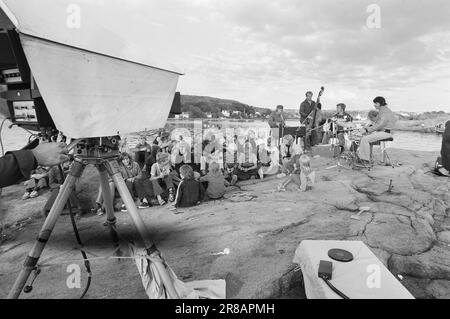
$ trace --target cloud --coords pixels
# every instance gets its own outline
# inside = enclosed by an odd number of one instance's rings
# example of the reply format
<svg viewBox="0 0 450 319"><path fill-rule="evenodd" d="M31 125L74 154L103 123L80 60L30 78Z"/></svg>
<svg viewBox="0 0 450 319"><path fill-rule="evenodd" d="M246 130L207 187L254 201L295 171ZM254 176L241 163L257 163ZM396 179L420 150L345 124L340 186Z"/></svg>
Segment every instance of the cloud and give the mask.
<svg viewBox="0 0 450 319"><path fill-rule="evenodd" d="M450 0L375 0L381 10L381 29L369 29L366 24L369 14L366 9L374 0L238 0L151 0L96 0L93 6L103 13L97 16L100 24L126 41L126 52L144 58L154 56L185 69L186 75L180 80L180 89L185 93L209 95L239 99L250 104L265 106L275 105L279 103L296 105L305 90L318 88L322 84L327 86L326 98L330 99L332 104L342 99L348 99L357 104L375 94L392 95L398 104L416 104L418 109L423 101L433 100L436 104L446 99L450 101L449 85L450 67ZM419 86L446 93L438 98L429 93L418 92ZM123 44L117 41L110 46Z"/></svg>
<svg viewBox="0 0 450 319"><path fill-rule="evenodd" d="M417 71L425 74L422 78L426 80L426 71L437 63L448 63L448 52L441 55L438 46L441 42L434 42L432 34L439 31L448 42L450 21L446 15L450 10L450 2L446 1L408 1L408 6L402 1L380 1L382 27L378 29L368 29L365 24L368 15L366 9L369 2L339 1L330 2L290 1L267 2L255 1L240 1L239 5L225 6L220 9L232 24L236 24L244 30L242 36L246 36L254 40L255 45L260 42L269 43L283 50L292 51L292 58L310 62L308 71L316 77L326 77L332 80L341 80L348 82L359 79L363 70L367 78L381 74L398 79L398 83L390 83L403 86L412 73L418 80ZM428 41L423 40L428 36Z"/></svg>

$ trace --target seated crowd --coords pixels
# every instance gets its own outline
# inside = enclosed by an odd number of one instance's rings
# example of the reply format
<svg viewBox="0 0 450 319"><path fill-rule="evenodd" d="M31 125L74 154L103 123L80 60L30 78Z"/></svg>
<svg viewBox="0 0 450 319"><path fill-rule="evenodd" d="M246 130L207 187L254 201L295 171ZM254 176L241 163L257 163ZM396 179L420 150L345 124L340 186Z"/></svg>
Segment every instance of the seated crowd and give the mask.
<svg viewBox="0 0 450 319"><path fill-rule="evenodd" d="M285 135L279 148L272 141L270 137L265 140L255 138L255 133L251 129L245 138L235 135L230 142L220 143L213 134L202 143L202 152L196 161L193 147L180 136L174 141L169 141L169 133L160 133L150 145L144 136L140 138L139 143L128 152L134 152L134 159L127 152L123 152L121 157L122 163L121 168L123 177L130 192L134 198L139 208L146 208L156 205L162 206L170 202L175 208L193 206L203 201L221 199L225 194L228 187L234 185L238 182L253 179L263 180L266 176L277 175L294 181L300 190L306 190L307 179L303 178L305 185L301 187L300 171L304 170L305 176L309 176L309 166L300 164L304 161L309 162L309 158L303 154L302 147L294 143L294 138L290 135ZM100 215L105 213L100 189L96 201L96 211ZM110 180L111 194L115 195L114 183ZM126 211L126 206L122 205L121 210Z"/></svg>

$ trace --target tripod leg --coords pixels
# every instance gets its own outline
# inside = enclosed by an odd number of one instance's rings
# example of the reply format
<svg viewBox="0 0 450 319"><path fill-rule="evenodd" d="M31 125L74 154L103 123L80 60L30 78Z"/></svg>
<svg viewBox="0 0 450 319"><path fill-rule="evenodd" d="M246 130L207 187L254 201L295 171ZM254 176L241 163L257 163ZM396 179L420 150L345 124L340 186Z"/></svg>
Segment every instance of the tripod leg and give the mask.
<svg viewBox="0 0 450 319"><path fill-rule="evenodd" d="M131 218L141 237L144 243L146 248L156 254L159 254L149 236L149 233L144 222L138 212L137 208L122 176L119 169L119 165L116 159L105 163L107 169L115 184ZM163 262L153 261L160 275L169 297L172 299L178 299L179 297L170 278Z"/></svg>
<svg viewBox="0 0 450 319"><path fill-rule="evenodd" d="M108 174L105 166L102 164L98 166L98 170L100 175L100 182L102 193L104 203L106 210L107 219L107 223L109 228L110 234L114 247L119 248L119 239L116 230L116 218L114 213L113 202L113 197L110 191L110 188L108 180ZM118 251L119 255L121 253Z"/></svg>
<svg viewBox="0 0 450 319"><path fill-rule="evenodd" d="M80 162L75 161L68 176L65 180L51 209L48 216L45 221L38 236L37 240L31 250L25 261L21 270L8 296L8 299L14 299L18 298L28 279L31 273L35 267L55 226L57 220L63 210L74 187L76 181L82 174L84 167Z"/></svg>

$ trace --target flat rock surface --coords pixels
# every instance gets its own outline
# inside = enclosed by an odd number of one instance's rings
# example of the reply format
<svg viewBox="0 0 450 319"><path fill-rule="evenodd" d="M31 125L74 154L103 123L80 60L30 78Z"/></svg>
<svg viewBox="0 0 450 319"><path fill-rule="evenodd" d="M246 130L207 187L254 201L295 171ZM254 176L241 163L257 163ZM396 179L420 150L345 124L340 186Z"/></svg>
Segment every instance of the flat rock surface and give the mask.
<svg viewBox="0 0 450 319"><path fill-rule="evenodd" d="M290 295L290 287L299 292L299 280L292 261L295 250L303 239L328 240L363 240L394 275L401 275L403 284L417 298L448 298L450 286L450 246L447 233L450 229L449 194L450 180L429 174L437 155L432 153L391 150L391 158L403 164L395 168L378 166L369 171L365 170L327 169L336 162L329 158L314 159L313 166L317 171L316 184L312 190L303 193L290 188L285 192L275 191L280 180L272 177L264 181L248 181L231 190L223 200L208 202L196 207L171 211L166 207L154 207L140 211L155 243L168 263L183 281L210 279L226 279L228 298L301 297L301 293ZM91 261L93 279L86 298L146 298L135 263L132 259L98 258L112 255L114 250L109 238L108 229L102 225L106 218L87 213L78 222L80 233ZM29 214L42 204L37 199L18 205L11 194L21 195L21 187L15 186L4 190L4 205L9 207L0 252L0 299L6 296L43 222L39 214ZM78 264L82 271L82 288L87 279L68 216L61 216L41 259L42 271L36 280L31 294L22 294L21 298L77 298L83 289L69 289L66 283L69 274L67 265ZM127 255L127 242L137 237L128 213L117 213L117 225L122 241L121 251ZM81 180L80 191L92 197L96 195L95 172ZM359 220L350 219L362 205L372 209L361 214ZM16 214L25 220L17 227ZM231 252L227 255L217 255L226 248Z"/></svg>

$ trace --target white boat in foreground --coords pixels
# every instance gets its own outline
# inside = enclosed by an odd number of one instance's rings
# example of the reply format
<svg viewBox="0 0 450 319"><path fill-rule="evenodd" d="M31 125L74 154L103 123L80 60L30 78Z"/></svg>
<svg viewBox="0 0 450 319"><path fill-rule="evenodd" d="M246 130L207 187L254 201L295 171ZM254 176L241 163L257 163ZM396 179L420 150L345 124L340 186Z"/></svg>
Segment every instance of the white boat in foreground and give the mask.
<svg viewBox="0 0 450 319"><path fill-rule="evenodd" d="M80 35L68 29L64 30L52 24L59 15L67 17L66 11L69 1L31 0L0 0L0 7L12 22L20 36L20 40L33 76L41 94L57 128L67 136L73 138L109 136L163 127L168 117L171 108L179 77L183 73L173 68L169 69L165 64L149 61L140 62L124 55L124 50L112 54L97 51L99 44L90 47L82 46ZM91 40L104 41L97 37L95 24L90 31Z"/></svg>

